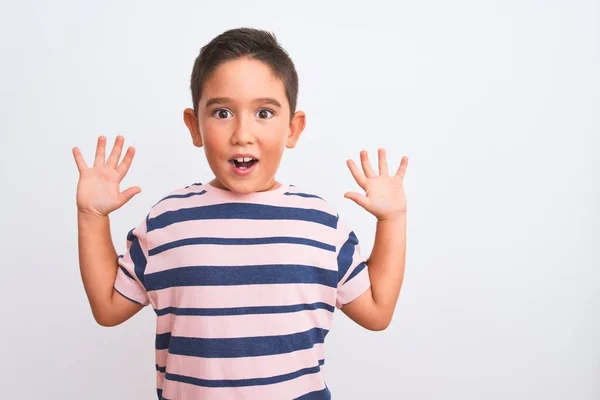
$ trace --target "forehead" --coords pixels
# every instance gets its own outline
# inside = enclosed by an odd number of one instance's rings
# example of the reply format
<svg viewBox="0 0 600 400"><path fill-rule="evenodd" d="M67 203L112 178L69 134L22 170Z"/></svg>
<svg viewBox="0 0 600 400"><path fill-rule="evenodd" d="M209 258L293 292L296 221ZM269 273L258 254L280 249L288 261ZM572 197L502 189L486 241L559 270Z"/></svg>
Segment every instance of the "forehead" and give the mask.
<svg viewBox="0 0 600 400"><path fill-rule="evenodd" d="M282 105L285 101L285 88L283 82L272 70L268 65L261 61L247 58L242 58L230 61L219 65L204 83L202 91L201 104L205 104L207 100L213 97L229 97L232 101L249 102L257 98L276 98Z"/></svg>

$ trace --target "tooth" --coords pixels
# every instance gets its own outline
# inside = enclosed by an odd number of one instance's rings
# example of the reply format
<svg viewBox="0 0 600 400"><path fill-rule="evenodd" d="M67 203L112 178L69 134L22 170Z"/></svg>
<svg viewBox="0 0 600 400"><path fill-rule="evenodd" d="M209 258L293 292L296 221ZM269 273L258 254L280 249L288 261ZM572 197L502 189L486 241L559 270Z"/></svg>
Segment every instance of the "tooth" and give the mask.
<svg viewBox="0 0 600 400"><path fill-rule="evenodd" d="M244 162L248 162L252 160L252 158L250 157L244 157Z"/></svg>

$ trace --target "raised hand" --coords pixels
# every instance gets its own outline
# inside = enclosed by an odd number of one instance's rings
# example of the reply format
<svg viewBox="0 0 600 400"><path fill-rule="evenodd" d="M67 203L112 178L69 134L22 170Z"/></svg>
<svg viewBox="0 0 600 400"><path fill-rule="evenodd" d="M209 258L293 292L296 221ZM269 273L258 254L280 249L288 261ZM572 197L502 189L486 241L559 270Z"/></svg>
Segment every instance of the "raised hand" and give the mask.
<svg viewBox="0 0 600 400"><path fill-rule="evenodd" d="M381 148L378 152L379 158L379 176L372 170L367 151L363 150L360 153L362 167L364 174L360 172L353 160L348 160L347 164L353 176L360 187L366 192L365 195L355 192L349 192L345 193L344 197L351 199L371 213L381 221L386 219L393 218L406 213L407 208L405 192L404 193L403 181L408 164L408 157L404 156L395 175L390 176L388 171L386 155L385 149Z"/></svg>
<svg viewBox="0 0 600 400"><path fill-rule="evenodd" d="M130 187L121 193L119 185L129 170L136 150L132 147L128 148L123 159L119 164L124 141L123 136L117 136L115 143L107 160L105 160L106 137L100 136L98 140L93 167L89 169L78 147L73 147L73 155L80 174L77 189L76 201L79 212L94 214L100 216L105 216L122 206L142 190L137 186Z"/></svg>

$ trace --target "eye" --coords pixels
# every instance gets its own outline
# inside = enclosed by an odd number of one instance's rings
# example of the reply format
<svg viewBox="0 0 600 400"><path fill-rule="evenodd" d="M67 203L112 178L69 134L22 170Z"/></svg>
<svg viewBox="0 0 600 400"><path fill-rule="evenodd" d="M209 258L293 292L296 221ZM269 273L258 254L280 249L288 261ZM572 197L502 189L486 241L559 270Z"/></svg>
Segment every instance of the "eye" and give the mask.
<svg viewBox="0 0 600 400"><path fill-rule="evenodd" d="M226 109L221 108L215 110L212 115L216 117L218 119L225 119L227 118L227 114L225 113L231 113L230 111Z"/></svg>
<svg viewBox="0 0 600 400"><path fill-rule="evenodd" d="M271 113L273 117L274 113L272 110L265 108L262 109L261 109L256 113L258 114L260 119L267 119L269 118L267 113Z"/></svg>

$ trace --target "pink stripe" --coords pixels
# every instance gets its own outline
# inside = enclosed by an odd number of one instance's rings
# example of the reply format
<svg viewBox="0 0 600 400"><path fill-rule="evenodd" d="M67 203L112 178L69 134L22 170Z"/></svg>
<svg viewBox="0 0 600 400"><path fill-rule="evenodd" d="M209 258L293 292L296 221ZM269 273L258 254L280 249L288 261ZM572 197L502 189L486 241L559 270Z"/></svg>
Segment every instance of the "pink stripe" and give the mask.
<svg viewBox="0 0 600 400"><path fill-rule="evenodd" d="M337 256L335 252L311 246L294 244L279 243L278 244L242 245L189 245L170 249L150 257L150 262L146 269L146 274L187 266L233 266L282 264L280 263L307 265L329 270L337 271Z"/></svg>
<svg viewBox="0 0 600 400"><path fill-rule="evenodd" d="M324 358L324 345L320 343L311 348L290 353L253 357L219 358L208 358L168 354L167 367L168 373L210 380L266 378L294 372L304 368L310 368L318 365L318 361ZM157 364L162 367L166 364Z"/></svg>
<svg viewBox="0 0 600 400"><path fill-rule="evenodd" d="M179 222L157 230L151 231L148 235L148 247L151 249L160 245L178 240L197 237L236 238L240 237L249 238L276 237L302 237L334 245L336 229L320 224L307 221L291 220L287 221L275 220L220 220L195 220Z"/></svg>
<svg viewBox="0 0 600 400"><path fill-rule="evenodd" d="M168 288L150 292L150 296L156 309L162 309L167 307L192 308L219 308L257 306L290 305L304 303L324 302L333 306L335 303L336 289L324 285L312 284L264 284L236 286L192 286Z"/></svg>
<svg viewBox="0 0 600 400"><path fill-rule="evenodd" d="M349 281L345 283L339 288L337 292L336 307L339 309L344 305L350 302L355 299L368 290L371 285L370 279L368 271L368 267L366 267Z"/></svg>
<svg viewBox="0 0 600 400"><path fill-rule="evenodd" d="M309 330L315 327L330 330L333 316L331 311L322 309L306 310L295 312L271 314L254 314L219 316L187 316L168 314L157 317L157 334L170 332L174 336L210 338L224 338L286 335Z"/></svg>
<svg viewBox="0 0 600 400"><path fill-rule="evenodd" d="M355 249L350 267L348 269L342 278L339 282L342 283L346 282L348 278L360 264L364 262L365 264L368 260L367 257L361 254L358 244L355 248Z"/></svg>
<svg viewBox="0 0 600 400"><path fill-rule="evenodd" d="M226 399L230 400L243 399L277 400L295 398L312 391L324 390L325 386L322 372L318 372L312 374L304 375L294 379L270 385L260 385L240 387L203 387L190 384L165 380L163 396L173 400L192 399Z"/></svg>
<svg viewBox="0 0 600 400"><path fill-rule="evenodd" d="M167 360L169 356L173 356L168 354L168 349L162 349L160 350L156 350L156 364L161 367L165 367L167 364Z"/></svg>
<svg viewBox="0 0 600 400"><path fill-rule="evenodd" d="M143 287L138 281L131 278L125 275L121 268L118 269L114 284L114 288L123 295L128 298L144 305L148 305L149 301L147 293Z"/></svg>
<svg viewBox="0 0 600 400"><path fill-rule="evenodd" d="M164 381L165 373L162 373L158 371L156 371L156 388L158 389L162 389L164 385Z"/></svg>

